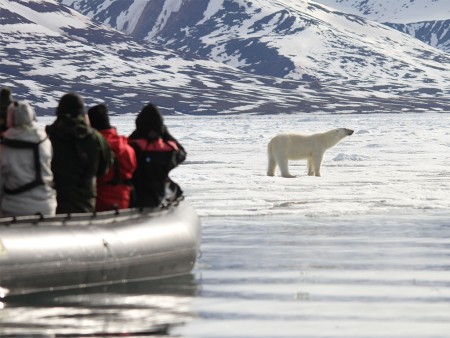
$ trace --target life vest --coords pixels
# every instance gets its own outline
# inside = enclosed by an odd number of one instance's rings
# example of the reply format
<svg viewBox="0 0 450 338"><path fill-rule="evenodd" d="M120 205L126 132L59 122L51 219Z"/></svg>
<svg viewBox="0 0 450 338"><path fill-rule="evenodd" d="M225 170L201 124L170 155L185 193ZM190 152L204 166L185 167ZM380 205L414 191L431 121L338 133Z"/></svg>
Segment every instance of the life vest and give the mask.
<svg viewBox="0 0 450 338"><path fill-rule="evenodd" d="M168 152L173 151L178 152L178 148L175 142L170 140L165 142L162 138L158 138L152 141L152 142L145 139L132 139L129 143L135 144L139 147L141 151L146 152Z"/></svg>
<svg viewBox="0 0 450 338"><path fill-rule="evenodd" d="M166 183L169 173L177 164L175 159L178 148L175 142L171 141L165 141L161 138L153 140L141 139L134 139L130 140L130 145L132 145L136 152L138 166L133 176L133 180L136 197L135 205L141 207L151 207L159 205L165 196L166 189Z"/></svg>

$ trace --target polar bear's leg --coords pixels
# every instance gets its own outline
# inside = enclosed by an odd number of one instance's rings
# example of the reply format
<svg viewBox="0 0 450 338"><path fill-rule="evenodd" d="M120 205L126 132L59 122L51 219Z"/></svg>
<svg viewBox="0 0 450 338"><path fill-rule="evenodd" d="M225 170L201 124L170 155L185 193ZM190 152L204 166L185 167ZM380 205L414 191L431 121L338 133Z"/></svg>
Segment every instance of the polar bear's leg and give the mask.
<svg viewBox="0 0 450 338"><path fill-rule="evenodd" d="M288 159L284 157L282 158L281 159L280 156L277 158L277 162L281 172L282 177L289 178L293 178L294 176L289 173L288 166Z"/></svg>
<svg viewBox="0 0 450 338"><path fill-rule="evenodd" d="M314 174L312 163L312 158L308 158L307 161L307 168L308 176L313 176Z"/></svg>
<svg viewBox="0 0 450 338"><path fill-rule="evenodd" d="M268 166L267 175L270 176L274 176L275 170L277 165L275 160L272 155L269 149L268 154Z"/></svg>
<svg viewBox="0 0 450 338"><path fill-rule="evenodd" d="M322 154L318 154L313 156L311 160L312 162L312 170L315 176L321 176L320 171L322 161L323 157L323 152Z"/></svg>

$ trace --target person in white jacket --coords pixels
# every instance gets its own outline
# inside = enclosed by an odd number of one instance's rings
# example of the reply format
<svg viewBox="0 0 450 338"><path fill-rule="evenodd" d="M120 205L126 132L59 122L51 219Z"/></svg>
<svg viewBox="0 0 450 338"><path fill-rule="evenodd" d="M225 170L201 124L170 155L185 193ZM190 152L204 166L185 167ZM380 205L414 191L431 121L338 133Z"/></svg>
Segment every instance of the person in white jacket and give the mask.
<svg viewBox="0 0 450 338"><path fill-rule="evenodd" d="M52 146L44 129L38 126L36 122L36 115L34 109L25 101L15 101L8 106L7 119L8 128L0 145L0 217L30 215L38 214L45 215L54 215L56 208L56 193L53 187L53 175L51 170Z"/></svg>

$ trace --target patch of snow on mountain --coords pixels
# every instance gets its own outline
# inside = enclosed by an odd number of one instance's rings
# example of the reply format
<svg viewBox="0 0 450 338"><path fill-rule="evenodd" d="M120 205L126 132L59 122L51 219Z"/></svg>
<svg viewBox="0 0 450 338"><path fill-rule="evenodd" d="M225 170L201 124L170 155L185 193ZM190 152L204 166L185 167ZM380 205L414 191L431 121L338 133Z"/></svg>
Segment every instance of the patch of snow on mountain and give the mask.
<svg viewBox="0 0 450 338"><path fill-rule="evenodd" d="M117 18L117 28L122 31L128 34L132 33L134 30L141 17L140 15L144 9L150 1L144 1L134 1L126 12L122 12ZM109 7L106 3L104 7Z"/></svg>
<svg viewBox="0 0 450 338"><path fill-rule="evenodd" d="M165 0L163 8L153 28L149 33L147 37L147 39L149 39L153 38L156 33L161 29L161 27L165 26L172 13L177 12L181 9L182 1L178 0Z"/></svg>
<svg viewBox="0 0 450 338"><path fill-rule="evenodd" d="M87 26L88 19L77 12L72 10L68 8L66 12L50 12L52 11L44 12L37 12L28 7L17 2L13 2L7 1L9 6L15 11L20 12L23 17L36 24L42 27L45 27L55 32L61 32L61 27L84 28ZM6 3L3 1L1 1L1 7L6 9Z"/></svg>
<svg viewBox="0 0 450 338"><path fill-rule="evenodd" d="M204 23L208 20L222 8L223 8L223 4L225 0L215 0L217 1L212 1L208 2L208 4L207 8L203 14L203 19L199 21L199 24L203 24Z"/></svg>

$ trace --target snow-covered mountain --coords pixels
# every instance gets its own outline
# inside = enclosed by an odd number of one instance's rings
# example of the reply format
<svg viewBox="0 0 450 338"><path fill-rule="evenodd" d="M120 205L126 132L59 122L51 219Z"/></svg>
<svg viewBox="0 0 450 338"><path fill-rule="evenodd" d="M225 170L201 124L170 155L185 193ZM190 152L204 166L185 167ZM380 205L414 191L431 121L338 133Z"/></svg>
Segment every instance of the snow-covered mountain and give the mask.
<svg viewBox="0 0 450 338"><path fill-rule="evenodd" d="M450 52L450 0L343 0L315 0L318 2L348 13L359 15L374 21L380 22L413 36L430 45L448 52Z"/></svg>
<svg viewBox="0 0 450 338"><path fill-rule="evenodd" d="M2 85L11 86L17 96L35 101L41 113L51 113L62 94L70 90L81 92L89 104L105 100L116 113L137 112L145 102L151 101L161 106L166 113L208 114L250 112L255 113L304 112L319 111L323 112L424 111L431 109L449 111L450 56L385 26L354 16L335 11L311 1L265 0L193 0L63 1L78 10L70 9L54 0L0 0L0 48ZM99 21L121 29L121 33L108 26L100 26ZM96 23L77 11L84 13L94 19Z"/></svg>
<svg viewBox="0 0 450 338"><path fill-rule="evenodd" d="M273 0L210 0L120 1L59 0L96 20L110 25L135 37L155 42L168 48L182 52L189 57L215 60L251 73L296 79L316 79L320 82L332 82L338 79L348 79L350 73L357 77L363 87L370 88L380 85L402 87L405 80L410 77L428 82L433 75L422 67L429 62L424 59L424 53L435 58L449 58L423 46L418 46L416 39L409 39L376 23L329 9L311 1Z"/></svg>
<svg viewBox="0 0 450 338"><path fill-rule="evenodd" d="M387 23L385 24L389 26L415 37L420 40L428 44L444 51L450 54L450 20L443 20L441 21L432 21L413 23L407 24Z"/></svg>

